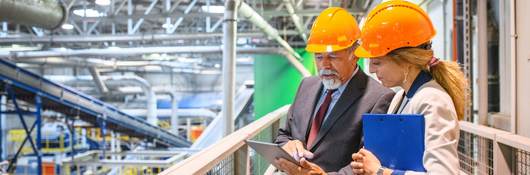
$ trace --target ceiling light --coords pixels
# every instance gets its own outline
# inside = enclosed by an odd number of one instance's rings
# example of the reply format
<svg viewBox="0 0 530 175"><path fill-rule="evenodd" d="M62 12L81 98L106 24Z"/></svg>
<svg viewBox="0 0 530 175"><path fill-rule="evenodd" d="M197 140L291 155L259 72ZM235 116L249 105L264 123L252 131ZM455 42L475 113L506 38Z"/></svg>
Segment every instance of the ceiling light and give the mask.
<svg viewBox="0 0 530 175"><path fill-rule="evenodd" d="M85 17L98 17L107 16L104 13L100 13L100 12L94 9L75 9L77 10L73 10L73 13L78 16Z"/></svg>
<svg viewBox="0 0 530 175"><path fill-rule="evenodd" d="M95 3L102 6L106 6L110 5L111 1L110 3L110 0L96 0Z"/></svg>
<svg viewBox="0 0 530 175"><path fill-rule="evenodd" d="M75 27L71 24L66 23L61 26L63 30L64 29L67 30L71 30Z"/></svg>
<svg viewBox="0 0 530 175"><path fill-rule="evenodd" d="M224 13L225 9L225 7L223 6L203 6L201 7L202 11L209 13Z"/></svg>
<svg viewBox="0 0 530 175"><path fill-rule="evenodd" d="M173 26L172 24L166 23L162 25L162 28L167 28L165 29L170 28L174 27Z"/></svg>

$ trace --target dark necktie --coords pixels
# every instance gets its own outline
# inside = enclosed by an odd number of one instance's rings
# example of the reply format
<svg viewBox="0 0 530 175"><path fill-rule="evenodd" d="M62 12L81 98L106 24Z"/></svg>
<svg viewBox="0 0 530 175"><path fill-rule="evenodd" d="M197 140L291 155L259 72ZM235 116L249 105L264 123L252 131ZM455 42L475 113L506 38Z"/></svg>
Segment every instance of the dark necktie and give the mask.
<svg viewBox="0 0 530 175"><path fill-rule="evenodd" d="M329 106L331 102L331 98L332 94L337 90L335 89L331 90L327 90L327 93L323 102L319 108L311 124L311 127L309 135L307 141L307 150L312 145L315 140L317 136L321 126L324 118L328 110Z"/></svg>

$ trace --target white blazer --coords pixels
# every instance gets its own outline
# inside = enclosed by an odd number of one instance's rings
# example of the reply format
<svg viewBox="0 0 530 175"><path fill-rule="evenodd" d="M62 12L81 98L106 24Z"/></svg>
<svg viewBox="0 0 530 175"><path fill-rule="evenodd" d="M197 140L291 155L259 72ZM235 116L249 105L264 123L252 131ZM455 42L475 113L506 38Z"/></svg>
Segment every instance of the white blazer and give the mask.
<svg viewBox="0 0 530 175"><path fill-rule="evenodd" d="M457 114L452 99L448 94L435 80L431 80L420 87L402 110L401 114L423 114L425 118L425 149L423 157L423 164L428 173L407 171L406 175L417 174L452 175L459 174L459 161L457 155L457 150L459 135L459 127ZM404 90L400 90L395 95L389 107L388 113L393 113L400 108L400 104L404 96Z"/></svg>

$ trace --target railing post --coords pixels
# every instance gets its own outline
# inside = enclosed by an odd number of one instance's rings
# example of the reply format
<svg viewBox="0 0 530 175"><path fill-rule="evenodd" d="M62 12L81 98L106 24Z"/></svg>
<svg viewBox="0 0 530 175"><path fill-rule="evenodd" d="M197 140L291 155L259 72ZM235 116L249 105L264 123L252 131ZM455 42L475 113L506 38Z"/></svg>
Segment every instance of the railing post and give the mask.
<svg viewBox="0 0 530 175"><path fill-rule="evenodd" d="M248 145L245 144L245 145L240 148L235 152L234 157L234 174L239 175L245 175L250 174L250 163L248 153Z"/></svg>
<svg viewBox="0 0 530 175"><path fill-rule="evenodd" d="M513 174L516 172L512 172L512 168L511 168L514 162L513 161L514 154L513 149L508 146L498 142L494 141L493 146L493 166L494 174L497 175Z"/></svg>

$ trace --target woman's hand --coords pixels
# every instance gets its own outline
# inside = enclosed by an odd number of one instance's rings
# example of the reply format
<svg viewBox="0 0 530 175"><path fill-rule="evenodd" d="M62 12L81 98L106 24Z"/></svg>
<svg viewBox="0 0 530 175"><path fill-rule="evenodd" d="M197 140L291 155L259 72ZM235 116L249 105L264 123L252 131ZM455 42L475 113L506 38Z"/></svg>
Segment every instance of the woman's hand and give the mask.
<svg viewBox="0 0 530 175"><path fill-rule="evenodd" d="M381 166L381 164L377 157L369 151L363 148L358 152L353 154L352 155L352 161L350 165L351 165L352 169L355 174L374 175L375 175L378 170Z"/></svg>

